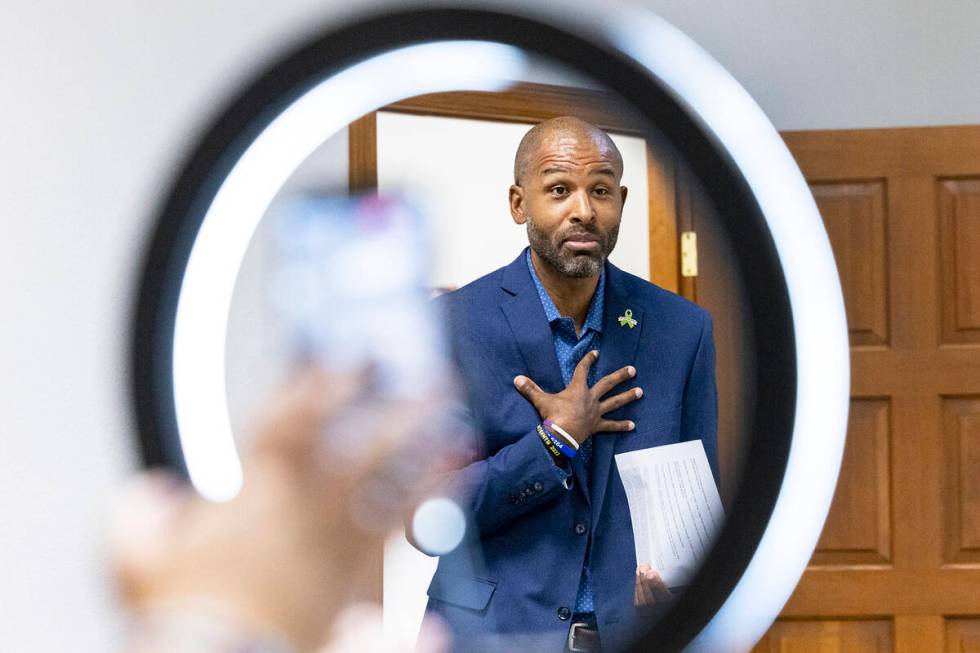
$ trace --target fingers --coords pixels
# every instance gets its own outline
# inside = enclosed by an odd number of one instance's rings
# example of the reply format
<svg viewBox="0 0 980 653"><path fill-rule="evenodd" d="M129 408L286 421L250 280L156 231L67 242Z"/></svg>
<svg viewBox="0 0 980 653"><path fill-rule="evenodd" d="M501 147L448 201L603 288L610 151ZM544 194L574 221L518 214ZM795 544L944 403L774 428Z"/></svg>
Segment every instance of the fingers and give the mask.
<svg viewBox="0 0 980 653"><path fill-rule="evenodd" d="M635 605L638 607L646 606L654 604L655 598L651 587L649 587L646 581L646 570L650 569L644 565L638 568L636 576Z"/></svg>
<svg viewBox="0 0 980 653"><path fill-rule="evenodd" d="M537 408L539 399L546 393L531 379L522 375L520 375L514 378L514 384L518 391Z"/></svg>
<svg viewBox="0 0 980 653"><path fill-rule="evenodd" d="M672 601L674 597L658 572L653 569L644 572L644 586L649 588L653 596L655 602L660 603Z"/></svg>
<svg viewBox="0 0 980 653"><path fill-rule="evenodd" d="M632 366L626 366L605 376L599 380L592 386L593 396L598 398L603 396L615 387L620 384L636 375L636 369Z"/></svg>
<svg viewBox="0 0 980 653"><path fill-rule="evenodd" d="M331 421L322 436L323 445L318 454L319 461L307 478L306 492L320 500L322 504L345 508L344 513L359 532L376 535L385 533L410 511L434 485L440 473L444 472L441 459L448 456L446 442L428 441L420 447L418 443L428 438L427 429L438 428L437 410L439 402L420 400L375 401L359 407L349 415Z"/></svg>
<svg viewBox="0 0 980 653"><path fill-rule="evenodd" d="M614 396L601 402L599 407L601 416L605 414L621 407L642 397L643 393L642 388L634 388Z"/></svg>
<svg viewBox="0 0 980 653"><path fill-rule="evenodd" d="M351 407L347 413L329 422L322 435L321 466L329 475L323 480L335 490L363 482L390 465L408 464L424 453L411 445L422 440L421 434L427 423L430 427L436 422L434 415L438 403L424 400L387 400L362 403ZM423 447L425 457L433 463L441 453L431 446Z"/></svg>
<svg viewBox="0 0 980 653"><path fill-rule="evenodd" d="M640 601L640 605L647 606L656 604L656 598L653 593L652 589L648 586L643 577L641 577L639 581Z"/></svg>
<svg viewBox="0 0 980 653"><path fill-rule="evenodd" d="M635 427L635 423L628 420L621 420L617 421L609 420L600 420L596 429L596 433L603 432L621 432L632 431Z"/></svg>
<svg viewBox="0 0 980 653"><path fill-rule="evenodd" d="M636 577L636 587L634 597L634 602L637 607L666 603L674 600L674 596L666 585L658 572L647 565L641 565L637 568Z"/></svg>
<svg viewBox="0 0 980 653"><path fill-rule="evenodd" d="M159 568L162 553L167 551L196 498L192 490L164 472L150 472L142 474L132 481L112 513L110 520L107 545L121 599L133 606L141 600L146 579Z"/></svg>
<svg viewBox="0 0 980 653"><path fill-rule="evenodd" d="M576 366L571 380L571 384L585 384L587 381L589 370L599 356L598 350L592 350L582 357L582 358Z"/></svg>
<svg viewBox="0 0 980 653"><path fill-rule="evenodd" d="M646 565L642 565L637 568L635 579L634 606L641 607L645 605L642 590L642 571L648 567Z"/></svg>
<svg viewBox="0 0 980 653"><path fill-rule="evenodd" d="M365 370L329 373L316 367L311 367L298 371L274 397L266 409L250 443L250 458L261 460L272 458L295 465L302 466L310 462L324 424L339 410L348 404L366 385L366 374Z"/></svg>

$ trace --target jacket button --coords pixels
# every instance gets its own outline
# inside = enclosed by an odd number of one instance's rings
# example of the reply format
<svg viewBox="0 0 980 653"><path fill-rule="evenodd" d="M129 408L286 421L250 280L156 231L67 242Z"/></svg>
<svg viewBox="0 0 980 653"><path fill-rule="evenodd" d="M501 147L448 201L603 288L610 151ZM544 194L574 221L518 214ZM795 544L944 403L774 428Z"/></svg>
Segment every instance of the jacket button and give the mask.
<svg viewBox="0 0 980 653"><path fill-rule="evenodd" d="M538 492L542 491L544 487L542 482L538 481L536 481L533 485L533 489Z"/></svg>
<svg viewBox="0 0 980 653"><path fill-rule="evenodd" d="M564 621L568 620L571 616L571 611L568 607L562 606L557 611L557 615L560 620Z"/></svg>
<svg viewBox="0 0 980 653"><path fill-rule="evenodd" d="M588 527L583 523L576 523L574 528L576 535L584 535L588 531Z"/></svg>

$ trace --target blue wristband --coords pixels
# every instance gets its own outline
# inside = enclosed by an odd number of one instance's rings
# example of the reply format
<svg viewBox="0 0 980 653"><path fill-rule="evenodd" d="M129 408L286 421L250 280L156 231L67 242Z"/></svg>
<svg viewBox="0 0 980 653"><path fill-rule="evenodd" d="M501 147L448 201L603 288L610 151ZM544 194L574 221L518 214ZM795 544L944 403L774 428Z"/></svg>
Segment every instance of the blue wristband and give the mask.
<svg viewBox="0 0 980 653"><path fill-rule="evenodd" d="M561 453L570 459L574 458L577 454L577 450L571 447L565 442L557 436L547 427L542 424L539 428L543 429L544 431L549 437L553 445L555 445Z"/></svg>
<svg viewBox="0 0 980 653"><path fill-rule="evenodd" d="M539 436L539 437L548 451L554 459L559 460L563 459L563 453L553 444L549 435L548 435L540 425L535 428Z"/></svg>

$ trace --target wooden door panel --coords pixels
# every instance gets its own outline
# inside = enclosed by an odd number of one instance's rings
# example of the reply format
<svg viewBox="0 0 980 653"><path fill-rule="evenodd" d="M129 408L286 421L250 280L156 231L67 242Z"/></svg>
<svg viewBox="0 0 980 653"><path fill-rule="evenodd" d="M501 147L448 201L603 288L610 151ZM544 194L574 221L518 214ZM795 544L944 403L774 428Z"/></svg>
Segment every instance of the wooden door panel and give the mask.
<svg viewBox="0 0 980 653"><path fill-rule="evenodd" d="M980 564L980 396L947 398L943 399L944 488L945 539L945 562L957 564Z"/></svg>
<svg viewBox="0 0 980 653"><path fill-rule="evenodd" d="M980 653L980 619L972 619L955 618L946 620L946 653Z"/></svg>
<svg viewBox="0 0 980 653"><path fill-rule="evenodd" d="M943 342L949 344L969 343L980 344L980 177L964 179L939 179L939 195L941 260L942 274L942 332Z"/></svg>
<svg viewBox="0 0 980 653"><path fill-rule="evenodd" d="M812 184L811 189L825 223L841 276L850 335L851 345L884 345L888 343L888 286L886 186L883 180L855 182L835 182Z"/></svg>
<svg viewBox="0 0 980 653"><path fill-rule="evenodd" d="M847 440L838 488L829 516L811 563L816 566L865 564L882 565L889 563L891 554L890 525L891 499L890 484L891 468L890 459L891 437L890 402L888 398L863 398L851 400Z"/></svg>
<svg viewBox="0 0 980 653"><path fill-rule="evenodd" d="M893 653L894 648L892 623L888 620L825 620L803 621L781 620L775 623L763 640L753 649L753 653Z"/></svg>

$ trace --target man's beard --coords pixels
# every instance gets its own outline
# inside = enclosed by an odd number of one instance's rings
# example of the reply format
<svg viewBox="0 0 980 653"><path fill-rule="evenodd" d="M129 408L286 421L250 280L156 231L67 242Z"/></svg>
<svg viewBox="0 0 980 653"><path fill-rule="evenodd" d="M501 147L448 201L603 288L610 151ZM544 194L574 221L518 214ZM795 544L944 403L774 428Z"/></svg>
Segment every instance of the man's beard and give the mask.
<svg viewBox="0 0 980 653"><path fill-rule="evenodd" d="M618 238L619 224L604 233L589 227L568 228L555 233L551 240L537 228L533 217L527 216L526 224L529 243L536 254L563 275L575 278L586 278L598 275L606 258L614 248ZM561 243L571 236L586 233L597 238L599 246L599 253L583 252L562 252Z"/></svg>

